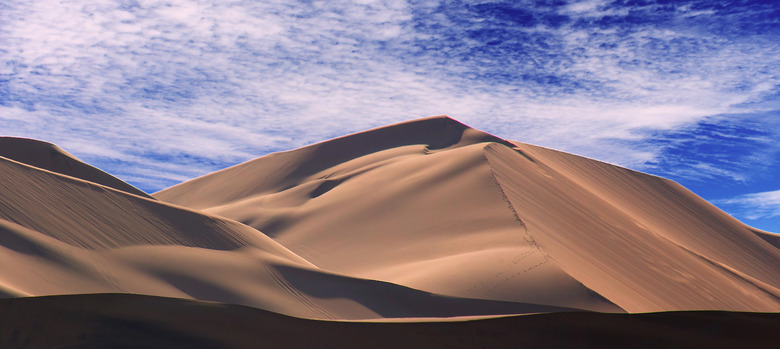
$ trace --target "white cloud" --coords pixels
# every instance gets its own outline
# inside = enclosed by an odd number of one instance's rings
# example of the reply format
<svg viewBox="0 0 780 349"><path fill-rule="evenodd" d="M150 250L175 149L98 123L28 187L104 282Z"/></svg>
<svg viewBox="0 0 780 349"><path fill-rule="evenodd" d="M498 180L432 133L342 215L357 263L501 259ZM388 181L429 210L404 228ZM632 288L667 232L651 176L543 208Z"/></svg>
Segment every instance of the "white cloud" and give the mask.
<svg viewBox="0 0 780 349"><path fill-rule="evenodd" d="M701 19L713 14L682 8L669 26L641 24L624 33L613 27L572 24L579 20L588 22L629 13L597 1L582 1L554 11L573 20L562 26L539 24L512 27L464 6L448 2L366 1L200 1L196 0L76 1L7 1L0 17L0 70L9 93L0 92L0 125L4 133L53 141L87 160L109 158L138 167L148 161L159 167L170 161L181 161L182 169L169 169L169 180L209 171L212 164L197 169L197 161L230 164L272 151L285 150L355 131L416 117L447 113L469 124L504 137L579 153L627 166L636 166L653 159L664 149L656 147L614 148L623 141L641 142L647 130L668 130L690 125L714 114L759 112L769 107L761 101L780 83L779 41L765 36L731 36L713 31ZM492 45L488 39L468 35L490 30L507 32ZM158 184L165 171L138 173L135 179L154 174ZM174 158L158 160L166 153Z"/></svg>
<svg viewBox="0 0 780 349"><path fill-rule="evenodd" d="M578 14L589 13L594 15L599 13L598 8L603 6L607 4L607 1L601 0L587 0L583 1L579 1L569 4L566 8L566 10Z"/></svg>
<svg viewBox="0 0 780 349"><path fill-rule="evenodd" d="M780 190L764 192L743 195L728 199L714 200L713 202L728 208L747 218L752 220L766 218L770 218L780 216Z"/></svg>

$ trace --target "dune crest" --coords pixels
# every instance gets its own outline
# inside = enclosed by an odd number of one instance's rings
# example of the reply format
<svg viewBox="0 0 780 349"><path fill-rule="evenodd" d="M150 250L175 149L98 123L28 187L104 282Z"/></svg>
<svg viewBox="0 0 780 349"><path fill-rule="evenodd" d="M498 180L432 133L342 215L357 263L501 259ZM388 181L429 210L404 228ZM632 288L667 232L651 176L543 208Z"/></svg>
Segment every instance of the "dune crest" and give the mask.
<svg viewBox="0 0 780 349"><path fill-rule="evenodd" d="M258 229L319 267L358 277L389 281L423 290L454 296L566 306L591 310L639 312L669 310L717 309L760 311L780 311L780 251L750 232L749 228L673 182L582 157L502 139L474 129L444 116L415 120L358 133L287 152L272 154L152 194L158 199L235 219Z"/></svg>

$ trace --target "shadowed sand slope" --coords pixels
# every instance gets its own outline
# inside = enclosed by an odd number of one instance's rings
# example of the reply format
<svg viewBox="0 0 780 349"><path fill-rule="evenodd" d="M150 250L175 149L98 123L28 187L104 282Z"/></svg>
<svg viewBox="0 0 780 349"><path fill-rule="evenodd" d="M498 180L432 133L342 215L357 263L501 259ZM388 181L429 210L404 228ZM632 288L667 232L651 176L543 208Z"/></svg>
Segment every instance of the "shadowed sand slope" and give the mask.
<svg viewBox="0 0 780 349"><path fill-rule="evenodd" d="M751 232L749 228L673 182L569 154L500 139L445 117L433 117L379 128L287 152L273 154L166 189L153 195L158 199L241 221L263 232L318 267L353 276L388 281L435 293L464 297L554 305L604 311L638 312L668 310L715 309L780 312L780 251Z"/></svg>
<svg viewBox="0 0 780 349"><path fill-rule="evenodd" d="M409 347L432 348L585 348L773 348L780 339L780 314L720 312L678 312L639 314L559 313L439 322L346 322L307 320L242 306L135 295L98 294L8 299L0 300L0 346L15 348L66 347L145 348L390 348Z"/></svg>
<svg viewBox="0 0 780 349"><path fill-rule="evenodd" d="M553 306L448 297L433 294L385 282L354 278L319 269L262 233L238 222L145 198L94 183L48 171L0 157L0 240L0 293L6 296L28 296L79 293L122 292L208 300L247 305L290 315L312 318L357 319L392 317L439 317L560 311L574 309Z"/></svg>
<svg viewBox="0 0 780 349"><path fill-rule="evenodd" d="M79 160L54 144L37 140L11 137L0 137L0 156L43 169L100 184L129 193L145 197L151 198L148 194L98 169Z"/></svg>
<svg viewBox="0 0 780 349"><path fill-rule="evenodd" d="M754 228L750 228L753 233L754 233L761 238L777 248L780 249L780 234L766 232L766 231L761 230Z"/></svg>

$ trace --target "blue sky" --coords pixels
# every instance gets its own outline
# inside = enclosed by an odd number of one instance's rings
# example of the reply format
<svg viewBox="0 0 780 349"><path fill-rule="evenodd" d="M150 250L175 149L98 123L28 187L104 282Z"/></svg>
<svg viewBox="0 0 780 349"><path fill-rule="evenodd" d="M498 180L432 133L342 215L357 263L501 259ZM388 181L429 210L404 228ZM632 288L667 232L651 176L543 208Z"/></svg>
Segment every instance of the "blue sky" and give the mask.
<svg viewBox="0 0 780 349"><path fill-rule="evenodd" d="M780 4L773 1L355 1L209 1L187 0L90 1L4 0L0 5L0 134L48 140L81 158L149 192L271 152L285 150L376 126L425 116L445 114L502 137L571 152L674 179L746 223L780 233Z"/></svg>

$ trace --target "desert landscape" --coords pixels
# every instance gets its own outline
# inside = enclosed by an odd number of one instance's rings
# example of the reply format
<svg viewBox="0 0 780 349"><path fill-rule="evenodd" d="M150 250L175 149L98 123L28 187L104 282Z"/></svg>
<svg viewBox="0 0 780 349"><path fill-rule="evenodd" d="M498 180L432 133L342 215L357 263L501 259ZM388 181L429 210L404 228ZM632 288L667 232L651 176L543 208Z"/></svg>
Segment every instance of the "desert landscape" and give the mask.
<svg viewBox="0 0 780 349"><path fill-rule="evenodd" d="M427 348L546 347L768 347L780 341L780 237L743 224L674 181L571 154L493 136L443 115L394 124L259 158L148 194L44 141L5 137L0 143L0 347L423 347Z"/></svg>

